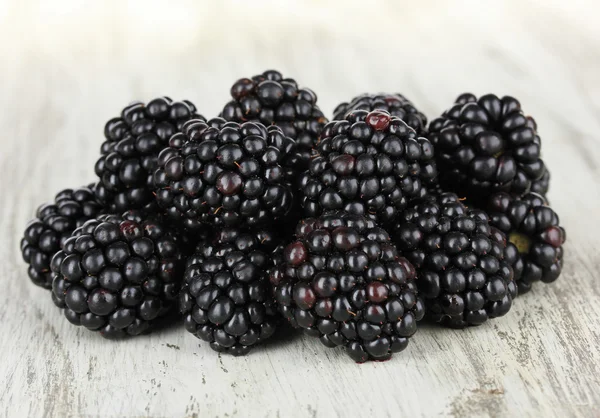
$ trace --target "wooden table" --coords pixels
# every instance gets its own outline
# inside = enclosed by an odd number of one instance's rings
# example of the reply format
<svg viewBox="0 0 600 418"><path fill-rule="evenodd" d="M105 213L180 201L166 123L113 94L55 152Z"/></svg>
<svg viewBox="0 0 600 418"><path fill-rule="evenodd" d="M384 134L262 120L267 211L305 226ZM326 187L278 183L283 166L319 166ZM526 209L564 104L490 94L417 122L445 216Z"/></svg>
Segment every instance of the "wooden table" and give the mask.
<svg viewBox="0 0 600 418"><path fill-rule="evenodd" d="M2 281L0 296L0 416L35 416L298 417L411 416L600 416L600 192L600 33L596 1L414 2L293 2L284 8L271 1L186 3L167 7L154 2L84 2L61 0L0 3L0 144L0 270ZM204 115L215 116L228 97L229 86L239 77L251 75L273 66L319 92L321 106L329 115L336 103L365 91L401 91L433 118L463 92L509 94L519 97L525 110L536 117L544 143L544 157L553 174L550 198L568 232L565 269L559 281L519 298L507 316L461 332L424 325L404 352L388 362L356 365L339 350L326 349L318 341L291 334L242 358L218 355L179 327L122 342L109 342L86 330L71 326L53 305L48 292L31 285L18 249L22 231L38 204L51 199L60 188L78 186L94 180L93 167L103 135L103 124L129 101L163 95L193 100Z"/></svg>

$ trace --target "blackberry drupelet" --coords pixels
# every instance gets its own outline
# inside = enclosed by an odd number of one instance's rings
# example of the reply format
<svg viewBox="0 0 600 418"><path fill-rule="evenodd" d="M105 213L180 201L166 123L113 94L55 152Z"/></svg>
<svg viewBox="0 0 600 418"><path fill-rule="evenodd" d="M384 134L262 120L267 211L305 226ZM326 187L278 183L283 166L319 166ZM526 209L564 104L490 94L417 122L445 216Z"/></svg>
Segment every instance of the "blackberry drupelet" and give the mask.
<svg viewBox="0 0 600 418"><path fill-rule="evenodd" d="M437 175L434 159L433 147L426 138L418 138L413 130L405 122L382 111L369 112L358 110L347 115L345 120L330 123L326 129L318 147L319 155L311 161L309 168L301 178L301 192L304 211L306 216L315 217L328 210L344 210L350 213L371 217L383 226L392 222L405 207L411 199L423 196L426 192L426 186L433 183Z"/></svg>
<svg viewBox="0 0 600 418"><path fill-rule="evenodd" d="M528 292L534 282L541 281L547 283L555 281L562 271L564 254L563 245L566 239L566 234L564 228L560 226L558 214L548 206L546 201L542 196L535 193L528 193L521 197L514 197L507 193L499 192L490 197L487 208L490 218L490 223L505 233L508 238L517 248L522 265L522 273L520 278L517 282L520 294Z"/></svg>
<svg viewBox="0 0 600 418"><path fill-rule="evenodd" d="M479 210L475 210L474 213L480 214L482 219L490 224L490 239L499 244L504 248L504 261L513 269L513 281L517 284L518 292L513 298L513 299L521 293L521 288L519 285L524 269L524 265L523 260L515 244L509 241L507 236L499 229L491 225L491 220L486 212Z"/></svg>
<svg viewBox="0 0 600 418"><path fill-rule="evenodd" d="M307 334L317 337L328 347L342 346L355 362L364 362L368 360L388 360L394 352L405 350L409 338L417 331L417 323L424 316L424 304L417 295L416 273L412 265L405 258L401 257L385 231L367 218L340 212L331 212L320 217L306 219L298 225L296 239L284 248L283 261L271 271L270 276L280 312L293 326L303 328Z"/></svg>
<svg viewBox="0 0 600 418"><path fill-rule="evenodd" d="M545 199L549 189L550 177L550 172L546 169L544 173L541 178L532 182L531 188L531 192L542 195Z"/></svg>
<svg viewBox="0 0 600 418"><path fill-rule="evenodd" d="M294 161L297 168L301 170L305 169L309 161L314 146L327 120L317 105L317 95L308 88L299 88L295 80L290 78L284 78L280 72L269 70L250 78L243 78L239 80L232 86L231 91L232 100L225 105L221 115L224 119L241 123L249 121L258 121L266 126L277 125L282 129L285 135L294 139L298 144L297 157Z"/></svg>
<svg viewBox="0 0 600 418"><path fill-rule="evenodd" d="M157 159L160 152L167 147L171 136L180 131L182 124L192 118L204 118L197 114L195 106L190 101L174 102L169 97L159 97L147 103L135 102L123 109L121 116L108 121L105 127L105 141L101 148L101 156L95 167L95 171L100 179L95 191L99 201L109 208L112 213L119 213L127 210L144 208L154 200L152 178L154 172L157 167Z"/></svg>
<svg viewBox="0 0 600 418"><path fill-rule="evenodd" d="M543 161L540 157L541 143L536 124L532 117L525 116L520 104L515 98L508 96L500 98L490 93L479 98L467 92L458 97L454 105L429 124L429 138L436 148L436 156L443 185L448 189L463 194L469 198L483 200L493 192L501 190L516 194L526 193L533 188L539 191L547 191L549 178Z"/></svg>
<svg viewBox="0 0 600 418"><path fill-rule="evenodd" d="M176 302L182 279L182 261L175 237L160 222L137 211L129 211L122 216L112 215L102 215L97 219L89 221L74 231L72 237L66 240L62 250L56 254L51 263L55 277L53 283L53 300L58 307L63 308L66 318L72 323L93 330L110 339L141 334L150 331L157 320L176 310Z"/></svg>
<svg viewBox="0 0 600 418"><path fill-rule="evenodd" d="M511 265L514 261L510 252L508 259L505 245L492 229L484 212L476 210L468 210L454 193L430 194L412 204L402 215L393 230L395 242L419 273L419 293L425 300L428 316L444 325L457 328L484 323L487 319L502 316L508 312L517 293L517 286L513 277L514 273Z"/></svg>
<svg viewBox="0 0 600 418"><path fill-rule="evenodd" d="M275 307L267 271L273 264L272 252L279 242L275 234L267 230L242 231L237 229L227 228L220 231L212 242L200 244L196 254L188 259L182 289L180 293L180 309L184 316L186 329L197 337L208 342L213 350L238 355L247 354L253 346L264 341L274 334L279 316Z"/></svg>
<svg viewBox="0 0 600 418"><path fill-rule="evenodd" d="M207 224L216 226L241 227L263 225L286 216L293 204L292 179L297 175L287 164L287 157L295 152L296 142L276 127L265 128L262 124L249 122L241 124L216 118L208 122L200 120L191 120L182 127L183 132L171 137L171 147L162 151L159 157L159 166L154 177L157 202L170 218L192 230Z"/></svg>
<svg viewBox="0 0 600 418"><path fill-rule="evenodd" d="M415 130L419 136L426 136L427 132L427 117L415 107L411 101L401 94L389 94L381 93L377 94L363 94L355 97L349 102L344 102L335 107L333 120L344 120L348 112L355 110L364 110L368 111L381 110L385 111L398 118L403 120L409 126Z"/></svg>
<svg viewBox="0 0 600 418"><path fill-rule="evenodd" d="M34 284L47 289L51 289L53 276L50 267L52 258L62 247L65 240L70 237L73 231L89 220L101 214L104 210L101 204L96 201L93 191L94 184L77 189L66 189L57 194L53 203L44 204L37 209L36 217L27 224L21 244L22 255L25 262L29 264L28 275Z"/></svg>

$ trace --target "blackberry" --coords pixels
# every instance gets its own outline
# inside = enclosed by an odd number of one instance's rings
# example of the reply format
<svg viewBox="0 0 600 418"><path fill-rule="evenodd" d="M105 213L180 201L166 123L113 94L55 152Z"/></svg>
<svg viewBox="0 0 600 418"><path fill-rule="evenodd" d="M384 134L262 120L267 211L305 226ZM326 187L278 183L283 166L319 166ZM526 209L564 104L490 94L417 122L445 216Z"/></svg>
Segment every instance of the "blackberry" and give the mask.
<svg viewBox="0 0 600 418"><path fill-rule="evenodd" d="M563 246L566 239L566 234L564 228L560 226L558 214L548 206L546 201L542 196L535 193L528 193L521 197L515 197L503 192L498 192L490 197L487 207L491 224L505 233L508 238L517 248L522 265L522 273L518 283L520 294L528 292L534 282L541 281L547 283L553 282L558 278L562 270L564 253Z"/></svg>
<svg viewBox="0 0 600 418"><path fill-rule="evenodd" d="M545 199L549 189L550 177L550 171L546 169L543 174L541 178L532 182L531 188L530 192L536 193L543 196Z"/></svg>
<svg viewBox="0 0 600 418"><path fill-rule="evenodd" d="M481 215L482 220L487 221L490 225L490 239L500 245L504 248L504 261L513 269L513 280L517 285L518 291L514 298L522 293L522 288L519 284L524 270L524 265L523 260L516 245L508 240L507 235L497 228L491 225L491 220L486 212L479 210L475 210L474 213Z"/></svg>
<svg viewBox="0 0 600 418"><path fill-rule="evenodd" d="M188 259L182 289L180 293L180 309L184 316L186 329L197 337L208 342L213 350L238 355L247 354L253 346L264 341L274 334L279 316L275 308L267 272L273 262L271 253L278 243L278 238L269 230L242 231L230 228L225 228L219 232L213 241L199 245L197 253Z"/></svg>
<svg viewBox="0 0 600 418"><path fill-rule="evenodd" d="M468 92L458 97L454 105L429 124L429 138L436 148L436 155L443 185L447 188L465 195L473 199L485 198L495 191L505 191L516 194L526 193L533 188L539 191L546 191L549 178L544 162L540 157L541 142L534 119L525 115L520 104L515 98L508 96L500 98L490 93L479 98Z"/></svg>
<svg viewBox="0 0 600 418"><path fill-rule="evenodd" d="M176 239L160 222L137 211L129 211L122 216L104 215L89 221L74 231L72 237L66 240L62 250L56 254L51 263L55 276L52 287L54 303L64 310L64 314L71 323L93 330L110 339L141 334L151 330L155 321L174 311L182 277L182 262Z"/></svg>
<svg viewBox="0 0 600 418"><path fill-rule="evenodd" d="M286 157L293 154L296 145L293 139L285 136L278 127L265 128L262 124L249 122L241 124L216 118L206 123L201 120L191 120L182 127L183 132L172 136L171 147L162 151L159 157L159 166L154 177L157 202L170 218L192 230L207 224L216 226L241 227L261 225L285 217L292 207L294 197L290 183L294 172L286 167Z"/></svg>
<svg viewBox="0 0 600 418"><path fill-rule="evenodd" d="M409 126L415 130L419 136L426 136L427 132L427 117L415 107L411 101L401 94L390 94L381 93L377 94L363 94L355 97L349 102L344 102L335 107L333 120L343 120L349 111L358 110L364 110L368 111L381 110L385 111L398 118L403 120Z"/></svg>
<svg viewBox="0 0 600 418"><path fill-rule="evenodd" d="M250 78L243 78L239 80L232 86L231 91L232 100L226 104L221 114L224 119L241 123L249 121L260 122L266 126L275 125L280 127L286 136L293 138L298 144L297 158L295 162L298 169L305 169L309 161L312 149L316 143L323 127L327 121L323 113L317 105L317 95L308 88L299 88L295 80L290 78L285 78L277 71L269 70Z"/></svg>
<svg viewBox="0 0 600 418"><path fill-rule="evenodd" d="M170 137L179 131L183 123L192 118L204 118L197 114L195 106L190 101L174 102L169 97L159 97L147 103L135 102L124 108L120 116L107 121L104 132L106 140L101 146L101 156L95 166L95 172L100 179L95 190L98 200L108 207L111 212L118 213L131 209L142 209L154 200L152 178L160 151L167 147Z"/></svg>
<svg viewBox="0 0 600 418"><path fill-rule="evenodd" d="M21 250L24 261L29 264L28 275L34 284L47 289L52 289L52 275L50 264L52 258L61 248L66 239L70 237L73 231L89 220L94 218L102 213L105 209L96 201L93 191L94 184L77 189L65 189L57 194L53 203L42 204L37 210L36 217L27 224L21 243Z"/></svg>
<svg viewBox="0 0 600 418"><path fill-rule="evenodd" d="M303 198L303 206L306 216L315 217L328 210L344 210L350 213L371 217L384 226L393 221L406 206L411 199L422 196L426 193L426 185L434 182L436 177L433 147L427 139L417 137L414 131L405 122L382 111L369 112L358 110L348 114L345 120L333 122L329 124L318 147L320 155L312 159L309 168L301 178L301 194Z"/></svg>
<svg viewBox="0 0 600 418"><path fill-rule="evenodd" d="M414 130L406 129L405 125L399 122L395 129L394 135L400 137L403 141L404 148L390 141L385 125L396 122L397 118L387 112L375 111L369 112L365 110L354 110L346 114L345 118L328 123L322 133L317 149L320 155L325 155L330 159L337 155L358 149L371 155L385 154L396 163L403 157L411 163L408 171L412 174L417 174L424 185L431 186L437 183L437 171L433 147L427 138L418 136ZM402 164L396 164L395 169L404 171L403 167L397 167Z"/></svg>
<svg viewBox="0 0 600 418"><path fill-rule="evenodd" d="M517 287L511 265L512 259L506 259L505 247L490 226L486 213L476 210L468 210L454 193L443 193L438 195L432 194L411 204L393 228L393 235L398 246L419 273L419 293L425 300L428 316L444 325L457 328L484 323L487 319L501 316L507 313L511 307L513 298L517 296Z"/></svg>
<svg viewBox="0 0 600 418"><path fill-rule="evenodd" d="M283 253L283 262L271 270L270 278L280 312L294 326L304 329L307 334L317 337L328 347L342 346L355 362L364 362L368 360L388 360L393 353L402 351L407 347L408 339L417 331L417 323L424 316L424 304L417 295L414 267L401 256L385 231L367 218L340 212L330 212L318 218L307 218L298 225L296 239L287 245Z"/></svg>

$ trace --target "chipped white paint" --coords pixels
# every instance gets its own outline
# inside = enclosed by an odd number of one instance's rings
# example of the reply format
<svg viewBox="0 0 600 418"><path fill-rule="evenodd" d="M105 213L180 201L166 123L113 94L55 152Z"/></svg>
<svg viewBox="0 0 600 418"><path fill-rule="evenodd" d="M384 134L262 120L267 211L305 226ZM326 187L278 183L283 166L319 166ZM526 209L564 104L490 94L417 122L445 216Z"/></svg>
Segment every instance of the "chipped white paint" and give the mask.
<svg viewBox="0 0 600 418"><path fill-rule="evenodd" d="M600 416L600 275L599 174L600 155L600 30L596 2L545 0L490 2L367 2L348 3L291 2L282 10L275 1L188 3L167 8L155 2L38 1L0 1L0 197L0 338L0 416L199 416L282 416L504 416L524 413L530 416ZM114 343L68 324L53 305L48 293L29 284L18 249L21 230L37 205L63 187L77 186L94 179L93 166L102 137L103 123L132 98L149 99L159 94L194 100L203 114L213 116L226 99L232 80L274 66L319 92L322 108L329 113L337 102L364 91L401 90L429 115L439 114L462 90L514 94L539 122L546 160L554 175L550 198L568 231L567 260L563 278L552 286L541 286L517 301L510 315L477 328L459 331L422 327L405 352L386 363L355 365L339 351L324 348L316 341L290 334L244 358L221 357L178 327L129 341Z"/></svg>

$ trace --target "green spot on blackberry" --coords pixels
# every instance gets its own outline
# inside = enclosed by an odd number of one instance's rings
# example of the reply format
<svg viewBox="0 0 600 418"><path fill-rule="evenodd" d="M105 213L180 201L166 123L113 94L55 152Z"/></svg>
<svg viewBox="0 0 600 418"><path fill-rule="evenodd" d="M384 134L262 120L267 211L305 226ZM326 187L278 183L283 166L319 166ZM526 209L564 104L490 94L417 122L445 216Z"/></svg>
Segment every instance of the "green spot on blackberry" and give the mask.
<svg viewBox="0 0 600 418"><path fill-rule="evenodd" d="M516 231L509 234L509 241L513 243L521 254L527 254L531 247L531 240L524 234Z"/></svg>

